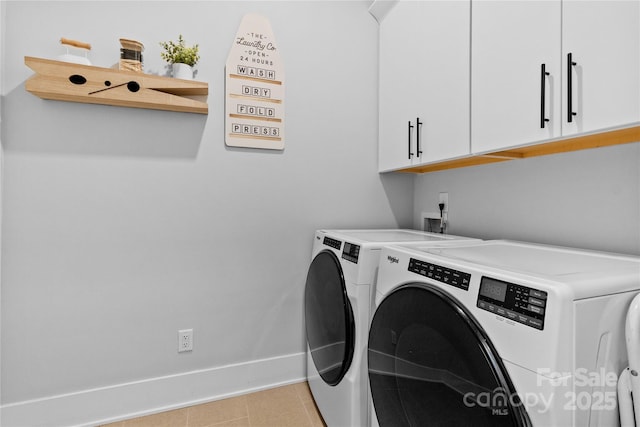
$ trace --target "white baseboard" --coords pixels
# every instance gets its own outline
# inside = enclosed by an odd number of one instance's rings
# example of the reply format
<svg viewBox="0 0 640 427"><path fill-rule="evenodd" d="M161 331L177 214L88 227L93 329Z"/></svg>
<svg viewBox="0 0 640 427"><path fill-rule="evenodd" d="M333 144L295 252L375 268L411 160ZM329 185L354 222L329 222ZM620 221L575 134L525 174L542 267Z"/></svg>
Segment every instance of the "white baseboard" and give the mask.
<svg viewBox="0 0 640 427"><path fill-rule="evenodd" d="M306 378L306 353L297 353L288 355L178 374L87 390L5 405L0 408L2 418L1 423L2 427L93 426L212 401L302 381Z"/></svg>

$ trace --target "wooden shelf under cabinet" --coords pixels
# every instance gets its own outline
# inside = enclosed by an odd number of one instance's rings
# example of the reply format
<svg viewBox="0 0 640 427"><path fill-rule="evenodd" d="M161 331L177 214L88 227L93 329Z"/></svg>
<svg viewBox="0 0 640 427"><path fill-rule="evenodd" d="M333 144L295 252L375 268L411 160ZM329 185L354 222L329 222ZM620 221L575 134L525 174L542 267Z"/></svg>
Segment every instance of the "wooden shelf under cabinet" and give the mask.
<svg viewBox="0 0 640 427"><path fill-rule="evenodd" d="M128 71L84 65L32 57L25 57L25 64L37 73L25 82L25 89L31 93L44 99L108 105L126 107L151 109L204 114L208 114L208 104L198 98L208 95L208 84L204 82L178 79Z"/></svg>
<svg viewBox="0 0 640 427"><path fill-rule="evenodd" d="M517 159L521 159L546 155L629 143L640 142L640 122L629 126L581 135L570 136L536 144L513 148L507 150L491 152L474 155L398 170L397 172L414 173L427 173L450 169L480 165Z"/></svg>

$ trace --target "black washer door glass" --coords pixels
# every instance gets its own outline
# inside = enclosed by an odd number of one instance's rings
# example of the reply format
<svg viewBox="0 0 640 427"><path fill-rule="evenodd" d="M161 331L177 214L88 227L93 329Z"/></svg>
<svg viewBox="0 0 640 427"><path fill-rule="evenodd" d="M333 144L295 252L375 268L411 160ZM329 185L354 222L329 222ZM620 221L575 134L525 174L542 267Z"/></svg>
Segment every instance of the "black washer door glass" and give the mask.
<svg viewBox="0 0 640 427"><path fill-rule="evenodd" d="M530 422L517 397L500 359L478 324L457 302L439 289L426 284L412 284L400 288L384 299L376 311L370 328L368 352L369 378L375 411L380 426L527 426ZM513 402L508 401L513 395Z"/></svg>
<svg viewBox="0 0 640 427"><path fill-rule="evenodd" d="M337 385L345 375L352 361L354 346L354 323L352 309L348 299L343 275L339 260L331 251L323 251L316 256L312 262L308 272L305 291L305 317L307 340L313 361L317 370L324 381L330 385Z"/></svg>

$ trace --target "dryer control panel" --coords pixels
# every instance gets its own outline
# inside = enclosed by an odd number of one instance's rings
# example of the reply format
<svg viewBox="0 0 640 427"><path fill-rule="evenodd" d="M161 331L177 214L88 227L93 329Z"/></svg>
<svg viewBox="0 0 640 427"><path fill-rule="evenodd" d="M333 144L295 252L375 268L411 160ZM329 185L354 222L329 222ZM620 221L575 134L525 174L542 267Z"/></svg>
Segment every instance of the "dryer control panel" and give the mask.
<svg viewBox="0 0 640 427"><path fill-rule="evenodd" d="M536 289L483 276L481 280L477 303L477 307L514 321L539 330L543 330L545 313L547 306L547 293Z"/></svg>
<svg viewBox="0 0 640 427"><path fill-rule="evenodd" d="M343 251L342 256L342 258L346 260L357 264L359 255L360 247L359 245L354 244L347 242L345 242Z"/></svg>

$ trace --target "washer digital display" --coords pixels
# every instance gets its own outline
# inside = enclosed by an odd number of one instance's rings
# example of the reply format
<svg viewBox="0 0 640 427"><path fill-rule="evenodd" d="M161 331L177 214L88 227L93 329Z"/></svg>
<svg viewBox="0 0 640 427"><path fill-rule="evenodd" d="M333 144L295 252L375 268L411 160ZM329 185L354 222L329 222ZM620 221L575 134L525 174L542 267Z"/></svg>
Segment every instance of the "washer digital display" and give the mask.
<svg viewBox="0 0 640 427"><path fill-rule="evenodd" d="M506 297L507 289L507 283L484 277L481 283L480 290L480 295L490 298L497 301L504 302Z"/></svg>
<svg viewBox="0 0 640 427"><path fill-rule="evenodd" d="M548 308L547 292L531 288L521 285L483 276L481 279L477 302L477 307L508 319L539 330L544 330L544 324L545 314Z"/></svg>

